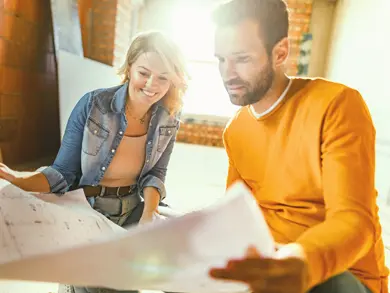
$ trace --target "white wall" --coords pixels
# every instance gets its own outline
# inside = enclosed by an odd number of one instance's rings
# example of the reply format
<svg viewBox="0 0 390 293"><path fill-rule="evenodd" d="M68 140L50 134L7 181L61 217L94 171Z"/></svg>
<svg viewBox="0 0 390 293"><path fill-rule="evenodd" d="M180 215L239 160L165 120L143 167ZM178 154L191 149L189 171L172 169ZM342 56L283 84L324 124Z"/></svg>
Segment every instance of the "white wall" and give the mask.
<svg viewBox="0 0 390 293"><path fill-rule="evenodd" d="M390 196L390 92L387 87L390 83L390 55L389 51L390 45L390 0L338 0L333 29L326 78L341 82L358 89L365 99L371 111L377 131L377 140L378 144L377 155L377 186L381 196Z"/></svg>
<svg viewBox="0 0 390 293"><path fill-rule="evenodd" d="M59 51L58 62L59 96L60 116L61 137L63 136L67 121L74 106L83 95L91 90L119 85L120 79L113 67L95 61L71 54L65 51Z"/></svg>
<svg viewBox="0 0 390 293"><path fill-rule="evenodd" d="M313 3L310 30L313 36L310 59L308 75L312 77L324 77L325 73L326 62L324 60L328 54L329 45L330 39L333 20L334 19L335 3L331 2L328 0L315 0Z"/></svg>

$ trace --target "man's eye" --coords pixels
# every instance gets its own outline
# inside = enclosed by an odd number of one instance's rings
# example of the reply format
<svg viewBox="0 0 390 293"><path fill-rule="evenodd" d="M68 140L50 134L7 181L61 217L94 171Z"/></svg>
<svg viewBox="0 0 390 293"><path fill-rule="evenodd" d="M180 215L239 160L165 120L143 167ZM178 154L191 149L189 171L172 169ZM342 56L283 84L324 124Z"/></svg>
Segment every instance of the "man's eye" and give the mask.
<svg viewBox="0 0 390 293"><path fill-rule="evenodd" d="M248 62L250 61L250 57L248 56L241 56L236 58L237 62L241 62L245 63L243 62Z"/></svg>

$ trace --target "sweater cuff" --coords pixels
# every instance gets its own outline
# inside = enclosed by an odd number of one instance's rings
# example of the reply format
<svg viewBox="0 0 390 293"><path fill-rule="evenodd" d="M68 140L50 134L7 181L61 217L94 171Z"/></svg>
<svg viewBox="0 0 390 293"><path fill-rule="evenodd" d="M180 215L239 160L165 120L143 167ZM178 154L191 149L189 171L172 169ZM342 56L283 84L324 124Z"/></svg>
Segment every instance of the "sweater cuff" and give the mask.
<svg viewBox="0 0 390 293"><path fill-rule="evenodd" d="M308 278L309 278L308 282L309 290L325 281L324 279L325 275L324 268L324 261L322 256L320 252L316 248L309 244L304 242L305 241L299 242L300 241L296 242L301 245L303 249L305 256L306 262L308 266Z"/></svg>

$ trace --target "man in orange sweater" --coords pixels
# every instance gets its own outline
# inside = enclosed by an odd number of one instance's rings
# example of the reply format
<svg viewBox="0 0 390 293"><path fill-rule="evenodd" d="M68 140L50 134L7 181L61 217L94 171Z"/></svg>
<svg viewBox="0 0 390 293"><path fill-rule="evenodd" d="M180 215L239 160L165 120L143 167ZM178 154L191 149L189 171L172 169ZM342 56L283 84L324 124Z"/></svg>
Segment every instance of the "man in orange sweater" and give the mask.
<svg viewBox="0 0 390 293"><path fill-rule="evenodd" d="M210 275L217 279L231 280L247 283L253 292L310 293L388 293L388 270L384 263L384 247L381 237L381 228L377 214L376 193L374 185L375 161L375 130L368 110L359 92L344 85L322 79L290 78L285 75L284 65L289 53L288 28L288 13L286 5L282 0L233 0L217 8L215 13L216 29L215 54L219 61L219 69L232 103L242 106L226 127L224 134L224 142L229 159L228 186L238 179L244 181L254 194L276 241L282 244L274 259L262 258L253 248L249 248L247 257L230 261L225 268L212 268Z"/></svg>

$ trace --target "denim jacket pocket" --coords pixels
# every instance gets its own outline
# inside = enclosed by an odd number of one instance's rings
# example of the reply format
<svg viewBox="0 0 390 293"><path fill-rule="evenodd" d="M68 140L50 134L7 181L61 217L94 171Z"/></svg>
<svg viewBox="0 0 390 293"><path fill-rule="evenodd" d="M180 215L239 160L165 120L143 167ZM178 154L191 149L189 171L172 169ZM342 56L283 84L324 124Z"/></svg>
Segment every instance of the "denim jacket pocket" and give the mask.
<svg viewBox="0 0 390 293"><path fill-rule="evenodd" d="M83 152L89 155L96 156L100 150L104 142L108 137L109 133L109 131L105 129L96 122L91 118L90 117L87 121L86 125L84 128L84 135L82 144L82 148Z"/></svg>
<svg viewBox="0 0 390 293"><path fill-rule="evenodd" d="M175 132L176 130L176 126L161 126L159 129L159 133L157 149L158 152L162 152L164 151Z"/></svg>

